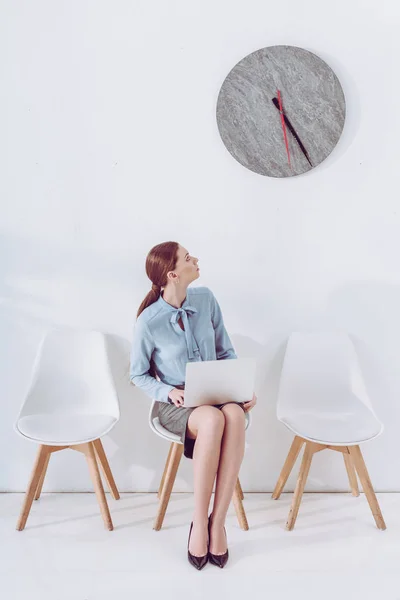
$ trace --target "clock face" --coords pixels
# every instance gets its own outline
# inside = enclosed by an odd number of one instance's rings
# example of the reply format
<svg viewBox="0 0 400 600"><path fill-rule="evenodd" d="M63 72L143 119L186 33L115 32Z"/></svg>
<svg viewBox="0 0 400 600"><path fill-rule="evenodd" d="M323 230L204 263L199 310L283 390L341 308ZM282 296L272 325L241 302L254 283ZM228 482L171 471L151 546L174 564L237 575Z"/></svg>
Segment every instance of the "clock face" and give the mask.
<svg viewBox="0 0 400 600"><path fill-rule="evenodd" d="M332 151L339 139L343 129L345 118L345 99L340 82L330 67L316 55L302 48L281 45L260 49L245 57L230 71L222 85L217 101L217 123L222 140L230 153L242 165L259 174L278 178L299 175L308 171L320 164Z"/></svg>

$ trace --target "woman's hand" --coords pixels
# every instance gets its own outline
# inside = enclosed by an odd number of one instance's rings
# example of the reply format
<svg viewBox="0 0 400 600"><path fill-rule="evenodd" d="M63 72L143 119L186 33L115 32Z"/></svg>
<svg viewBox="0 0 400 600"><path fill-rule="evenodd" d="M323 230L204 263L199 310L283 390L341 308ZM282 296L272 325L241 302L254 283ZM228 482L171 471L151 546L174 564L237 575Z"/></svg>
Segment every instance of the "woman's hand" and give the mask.
<svg viewBox="0 0 400 600"><path fill-rule="evenodd" d="M250 411L256 404L257 402L257 398L255 394L253 392L253 397L251 401L245 402L243 406L245 411L246 412Z"/></svg>
<svg viewBox="0 0 400 600"><path fill-rule="evenodd" d="M181 389L173 388L175 389L171 390L168 396L172 401L175 406L178 407L182 406L184 402L184 390L179 390Z"/></svg>

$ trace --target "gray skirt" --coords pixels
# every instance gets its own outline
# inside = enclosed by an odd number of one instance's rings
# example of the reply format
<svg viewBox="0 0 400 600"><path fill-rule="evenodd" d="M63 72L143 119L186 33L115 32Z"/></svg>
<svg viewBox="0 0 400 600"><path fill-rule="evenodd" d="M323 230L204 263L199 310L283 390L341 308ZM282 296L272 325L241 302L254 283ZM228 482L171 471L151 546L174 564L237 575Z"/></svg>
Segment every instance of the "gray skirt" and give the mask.
<svg viewBox="0 0 400 600"><path fill-rule="evenodd" d="M178 435L184 446L184 454L187 458L192 459L194 450L195 440L188 437L187 434L187 425L190 415L196 408L177 407L173 404L162 402L158 402L158 415L160 423L166 429L172 433ZM221 409L225 404L214 405L215 408ZM176 389L184 389L184 385L176 385ZM244 407L243 403L239 403L243 410L244 412Z"/></svg>

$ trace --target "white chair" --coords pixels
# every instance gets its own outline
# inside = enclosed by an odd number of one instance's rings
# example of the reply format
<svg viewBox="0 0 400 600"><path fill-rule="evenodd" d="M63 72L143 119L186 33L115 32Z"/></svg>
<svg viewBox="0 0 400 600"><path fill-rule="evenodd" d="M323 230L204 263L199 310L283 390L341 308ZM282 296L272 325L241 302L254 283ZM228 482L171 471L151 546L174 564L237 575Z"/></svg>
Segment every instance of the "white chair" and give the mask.
<svg viewBox="0 0 400 600"><path fill-rule="evenodd" d="M164 470L158 492L158 496L160 500L158 510L153 528L157 531L161 529L169 501L184 448L179 436L170 432L161 425L158 415L158 404L154 399L150 407L149 418L149 425L153 432L170 443L170 447ZM249 530L246 514L242 502L244 497L238 477L233 496L233 500L236 513L240 527L244 530ZM247 430L251 423L251 412L245 413L245 429Z"/></svg>
<svg viewBox="0 0 400 600"><path fill-rule="evenodd" d="M15 430L24 438L40 444L34 467L17 527L18 531L24 529L34 499L39 499L51 453L68 448L82 452L86 456L91 476L105 525L111 531L113 526L100 476L96 455L114 499L119 499L119 494L114 481L100 438L112 429L120 417L119 404L109 365L104 335L98 332L81 332L66 330L52 330L45 335L39 348L34 365L32 378L26 397L15 425Z"/></svg>
<svg viewBox="0 0 400 600"><path fill-rule="evenodd" d="M277 409L277 419L284 424L296 435L271 498L278 499L304 443L305 449L291 507L286 525L286 530L293 530L314 453L327 449L342 452L353 496L359 495L356 473L357 472L378 528L385 530L386 526L363 459L359 445L378 436L383 431L383 426L373 411L365 386L355 349L348 335L344 332L322 333L296 332L290 335L285 355L280 382Z"/></svg>

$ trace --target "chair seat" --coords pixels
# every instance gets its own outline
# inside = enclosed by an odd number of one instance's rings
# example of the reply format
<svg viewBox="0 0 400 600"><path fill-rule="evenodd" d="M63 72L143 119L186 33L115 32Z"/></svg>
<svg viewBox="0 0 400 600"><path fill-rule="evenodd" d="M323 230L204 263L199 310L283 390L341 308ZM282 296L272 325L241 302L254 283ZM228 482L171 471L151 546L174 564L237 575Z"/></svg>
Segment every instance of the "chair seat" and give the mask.
<svg viewBox="0 0 400 600"><path fill-rule="evenodd" d="M97 414L80 414L38 414L25 416L19 419L16 426L20 433L30 439L43 444L54 445L70 445L82 443L94 440L106 434L115 424L117 420L114 416Z"/></svg>
<svg viewBox="0 0 400 600"><path fill-rule="evenodd" d="M164 427L161 424L158 417L154 417L156 418L153 418L152 422L157 433L163 437L173 442L177 442L181 443L180 436L169 431Z"/></svg>
<svg viewBox="0 0 400 600"><path fill-rule="evenodd" d="M357 407L352 407L351 411L332 412L322 411L317 413L310 411L297 411L290 414L280 414L278 419L297 435L306 439L314 442L332 445L355 445L373 438L380 434L382 430L382 425L376 418L373 413L360 403Z"/></svg>

